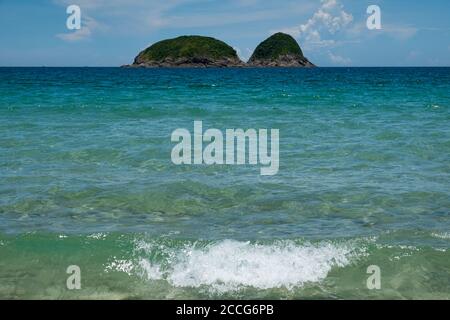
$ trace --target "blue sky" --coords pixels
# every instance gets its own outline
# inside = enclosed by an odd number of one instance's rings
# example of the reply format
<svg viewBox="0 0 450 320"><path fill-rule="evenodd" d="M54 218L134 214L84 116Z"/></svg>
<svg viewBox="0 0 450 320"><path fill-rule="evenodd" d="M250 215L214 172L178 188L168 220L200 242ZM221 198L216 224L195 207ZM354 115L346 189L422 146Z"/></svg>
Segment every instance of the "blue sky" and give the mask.
<svg viewBox="0 0 450 320"><path fill-rule="evenodd" d="M196 34L216 37L233 46L245 61L258 43L276 31L284 31L293 35L300 44L306 56L320 66L450 66L450 0L411 1L399 0L211 0L0 0L0 66L115 66L130 63L138 52L156 41L185 34ZM67 6L75 3L82 9L82 30L72 31L66 28ZM381 8L382 20L382 30L368 30L366 23L368 15L365 11L369 5L377 5Z"/></svg>

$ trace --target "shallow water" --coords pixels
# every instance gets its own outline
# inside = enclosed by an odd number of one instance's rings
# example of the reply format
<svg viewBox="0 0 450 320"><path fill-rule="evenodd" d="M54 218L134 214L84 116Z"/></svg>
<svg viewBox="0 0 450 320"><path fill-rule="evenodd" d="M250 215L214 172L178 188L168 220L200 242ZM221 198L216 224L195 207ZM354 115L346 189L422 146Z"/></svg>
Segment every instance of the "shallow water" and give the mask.
<svg viewBox="0 0 450 320"><path fill-rule="evenodd" d="M421 298L450 299L450 68L323 68L308 70L283 69L139 70L112 68L0 68L0 297L9 298ZM280 170L276 176L260 176L259 166L175 166L171 161L171 132L178 128L188 128L192 133L194 120L202 120L204 129L213 128L276 128L280 130ZM79 264L82 274L82 290L66 289L66 267ZM367 290L367 268L376 264L381 268L382 289Z"/></svg>

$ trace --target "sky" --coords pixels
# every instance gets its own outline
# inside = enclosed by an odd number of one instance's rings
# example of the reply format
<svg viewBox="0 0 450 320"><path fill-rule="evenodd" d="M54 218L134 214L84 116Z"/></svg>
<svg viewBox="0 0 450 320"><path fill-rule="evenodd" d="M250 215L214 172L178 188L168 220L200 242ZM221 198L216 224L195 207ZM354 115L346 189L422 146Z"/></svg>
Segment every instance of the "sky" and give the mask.
<svg viewBox="0 0 450 320"><path fill-rule="evenodd" d="M203 35L217 38L233 46L244 61L248 59L256 46L271 34L281 31L291 34L299 43L306 57L319 66L450 66L450 0L411 1L407 0L0 0L0 66L118 66L130 63L141 50L160 40L185 35ZM69 30L65 24L69 14L65 11L69 5L78 5L81 10L81 30ZM369 5L378 5L381 11L381 30L369 30L365 24L369 16L367 9Z"/></svg>

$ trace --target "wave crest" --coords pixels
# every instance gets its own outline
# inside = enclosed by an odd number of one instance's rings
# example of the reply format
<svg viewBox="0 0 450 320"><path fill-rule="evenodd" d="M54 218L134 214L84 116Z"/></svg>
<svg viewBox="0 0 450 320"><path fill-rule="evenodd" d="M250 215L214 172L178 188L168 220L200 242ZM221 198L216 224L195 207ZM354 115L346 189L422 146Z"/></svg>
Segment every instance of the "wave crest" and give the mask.
<svg viewBox="0 0 450 320"><path fill-rule="evenodd" d="M193 287L197 288L205 286L216 291L222 292L235 291L245 287L252 287L260 289L283 288L290 289L304 285L305 283L322 281L334 267L345 267L358 255L350 245L346 244L337 245L329 242L322 242L318 244L305 243L299 244L293 241L280 241L270 244L262 244L229 240L219 242L203 244L197 242L184 244L180 246L172 246L154 242L138 241L136 245L137 261L135 265L136 273L150 280L166 280L172 285L178 287Z"/></svg>

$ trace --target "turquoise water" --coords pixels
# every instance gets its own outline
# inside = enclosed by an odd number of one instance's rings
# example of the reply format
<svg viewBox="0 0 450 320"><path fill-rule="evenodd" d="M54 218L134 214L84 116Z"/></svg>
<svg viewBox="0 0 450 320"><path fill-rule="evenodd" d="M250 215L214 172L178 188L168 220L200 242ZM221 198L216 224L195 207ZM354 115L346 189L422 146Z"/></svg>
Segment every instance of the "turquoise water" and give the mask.
<svg viewBox="0 0 450 320"><path fill-rule="evenodd" d="M94 68L0 68L0 298L107 298L116 299L139 298L281 298L285 299L318 298L427 298L450 299L450 68L434 68L221 69L196 70ZM204 129L213 128L276 128L280 130L280 169L276 176L260 176L260 166L175 166L171 161L171 132L178 128L187 128L193 133L193 120L202 120ZM68 290L66 268L74 264L81 268L82 290ZM381 290L368 290L366 269L369 265L378 265L381 271Z"/></svg>

